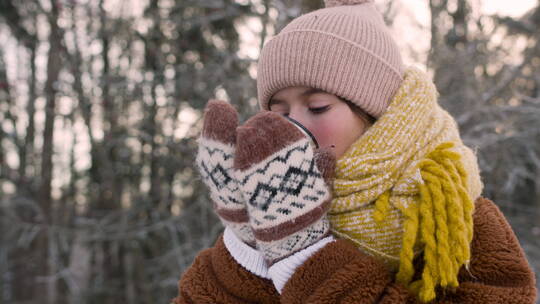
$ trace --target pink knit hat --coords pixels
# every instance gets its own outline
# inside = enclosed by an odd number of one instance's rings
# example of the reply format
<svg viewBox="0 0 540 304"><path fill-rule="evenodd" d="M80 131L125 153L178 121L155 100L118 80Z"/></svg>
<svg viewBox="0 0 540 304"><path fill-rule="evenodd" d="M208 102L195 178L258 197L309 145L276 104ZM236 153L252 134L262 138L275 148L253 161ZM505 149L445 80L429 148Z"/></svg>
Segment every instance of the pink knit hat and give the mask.
<svg viewBox="0 0 540 304"><path fill-rule="evenodd" d="M258 63L257 84L258 98L261 109L268 109L268 103L273 94L284 88L294 86L306 86L320 89L353 102L368 113L377 118L383 114L403 79L404 67L398 47L388 30L380 13L371 0L325 0L326 7L303 15L290 22L283 30L264 45Z"/></svg>

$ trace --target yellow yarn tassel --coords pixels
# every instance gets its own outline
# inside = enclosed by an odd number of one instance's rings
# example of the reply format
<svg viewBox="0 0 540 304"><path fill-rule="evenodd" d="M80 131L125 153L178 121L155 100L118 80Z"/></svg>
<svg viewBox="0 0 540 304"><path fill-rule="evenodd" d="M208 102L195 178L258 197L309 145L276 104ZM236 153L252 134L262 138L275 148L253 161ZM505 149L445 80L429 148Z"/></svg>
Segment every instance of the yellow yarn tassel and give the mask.
<svg viewBox="0 0 540 304"><path fill-rule="evenodd" d="M381 224L384 219L388 213L390 206L389 202L390 194L390 190L389 190L380 195L379 198L376 200L375 205L375 209L373 215L373 217L377 224Z"/></svg>
<svg viewBox="0 0 540 304"><path fill-rule="evenodd" d="M434 213L427 212L430 210L424 210L422 219L425 224L423 226L423 238L431 238L434 230L436 234L433 238L437 237L434 245L436 249L436 255L438 255L439 263L435 265L428 264L433 268L438 268L438 270L433 269L433 272L437 272L440 276L442 285L446 285L450 278L452 273L448 273L447 265L452 264L449 254L449 232L447 223L448 219L446 212L446 203L444 195L441 188L442 186L436 176L428 172L424 172L423 175L424 179L431 182L431 187L429 187L424 184L420 185L420 193L425 197L421 202L422 205L426 204L427 205L432 204ZM434 214L435 221L428 218Z"/></svg>
<svg viewBox="0 0 540 304"><path fill-rule="evenodd" d="M403 225L404 228L402 248L400 252L400 261L399 270L396 276L396 281L406 286L407 286L412 279L415 271L413 263L414 255L414 246L416 241L418 229L418 208L415 204L404 210L405 219Z"/></svg>
<svg viewBox="0 0 540 304"><path fill-rule="evenodd" d="M450 150L454 145L451 141L440 145L423 159L418 165L424 183L419 183L419 193L420 197L418 206L411 206L405 210L405 214L403 242L400 257L400 267L396 277L397 281L408 286L410 290L416 294L422 302L428 302L436 298L435 288L439 287L455 287L459 285L457 278L461 266L468 265L470 257L470 242L472 238L472 214L474 205L466 190L466 173L460 161L460 155ZM418 241L424 247L424 267L420 280L411 283L414 274L413 261L413 248ZM385 209L384 205L388 200L385 193L376 203L378 212L373 213L377 220L384 215Z"/></svg>

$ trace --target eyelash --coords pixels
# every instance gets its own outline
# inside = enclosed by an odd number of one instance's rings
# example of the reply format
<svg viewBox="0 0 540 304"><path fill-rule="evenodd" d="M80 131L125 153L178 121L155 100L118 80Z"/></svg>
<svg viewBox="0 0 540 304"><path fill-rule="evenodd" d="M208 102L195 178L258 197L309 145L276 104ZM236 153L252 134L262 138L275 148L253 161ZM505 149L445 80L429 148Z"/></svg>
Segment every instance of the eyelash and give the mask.
<svg viewBox="0 0 540 304"><path fill-rule="evenodd" d="M329 106L330 105L325 106L316 108L309 108L309 110L313 113L317 115L317 114L321 114L328 110ZM290 114L288 113L283 114L286 116L287 116Z"/></svg>
<svg viewBox="0 0 540 304"><path fill-rule="evenodd" d="M317 114L319 114L325 112L329 107L328 105L326 106L315 108L310 108L309 110L314 113Z"/></svg>

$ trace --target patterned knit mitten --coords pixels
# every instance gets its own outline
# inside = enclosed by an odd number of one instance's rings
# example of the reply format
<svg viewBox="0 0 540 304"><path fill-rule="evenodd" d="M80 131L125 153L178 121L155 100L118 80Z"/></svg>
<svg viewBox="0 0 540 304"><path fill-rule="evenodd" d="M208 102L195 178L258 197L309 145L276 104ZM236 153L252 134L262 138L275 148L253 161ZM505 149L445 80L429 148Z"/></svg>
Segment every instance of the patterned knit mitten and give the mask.
<svg viewBox="0 0 540 304"><path fill-rule="evenodd" d="M251 227L248 222L248 217L246 206L234 175L233 167L236 137L236 129L238 125L238 115L236 109L227 102L218 100L210 100L205 108L202 134L198 140L198 153L196 159L197 166L204 182L210 190L210 196L213 202L214 209L222 222L226 227L230 227L237 236L248 245L255 247L255 242Z"/></svg>
<svg viewBox="0 0 540 304"><path fill-rule="evenodd" d="M248 207L249 218L257 244L257 248L262 252L269 267L275 263L311 245L329 234L329 223L325 216L332 198L328 183L333 173L336 158L330 149L312 149L308 136L295 125L284 117L274 112L264 111L254 116L237 129L237 147L234 165L237 177Z"/></svg>

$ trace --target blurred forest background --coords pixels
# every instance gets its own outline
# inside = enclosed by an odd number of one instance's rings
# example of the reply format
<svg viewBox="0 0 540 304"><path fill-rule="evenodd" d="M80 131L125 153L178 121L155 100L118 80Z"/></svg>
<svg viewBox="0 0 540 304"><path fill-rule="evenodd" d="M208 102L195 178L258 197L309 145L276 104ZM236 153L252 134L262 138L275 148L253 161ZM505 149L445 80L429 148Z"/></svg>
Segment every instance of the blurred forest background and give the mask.
<svg viewBox="0 0 540 304"><path fill-rule="evenodd" d="M293 18L322 6L322 1L306 0L140 0L0 0L0 303L166 303L177 294L177 280L202 248L211 246L222 229L211 208L207 192L193 166L202 110L208 98L216 97L230 100L241 111L241 121L257 112L256 87L256 62L261 45ZM441 94L441 102L457 119L465 142L478 151L486 197L493 199L508 217L537 273L540 267L540 0L518 16L482 12L480 0L433 0L413 1L424 8L424 17L403 1L376 0L403 51L407 63L425 68L432 75Z"/></svg>

